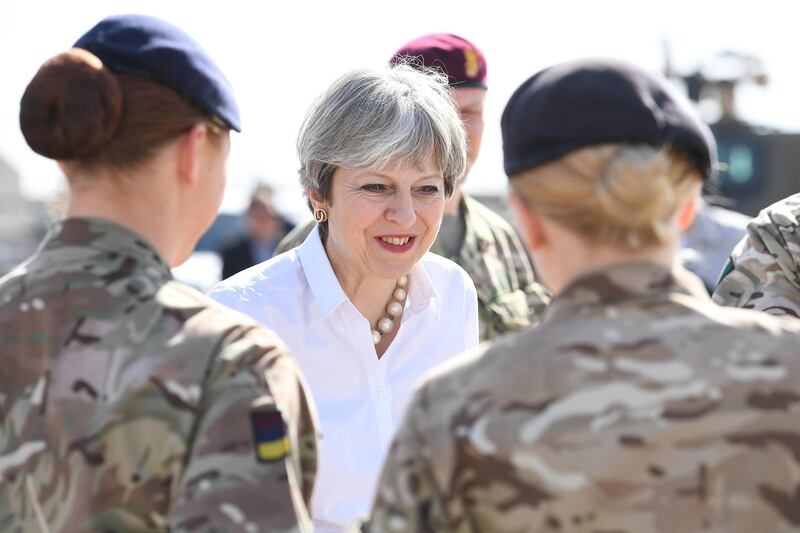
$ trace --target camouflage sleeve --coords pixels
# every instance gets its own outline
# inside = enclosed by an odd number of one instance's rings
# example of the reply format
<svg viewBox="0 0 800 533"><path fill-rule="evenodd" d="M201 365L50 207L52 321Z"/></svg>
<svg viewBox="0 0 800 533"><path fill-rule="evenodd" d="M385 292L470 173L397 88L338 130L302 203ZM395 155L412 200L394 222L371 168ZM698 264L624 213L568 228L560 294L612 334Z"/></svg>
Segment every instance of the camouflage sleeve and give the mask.
<svg viewBox="0 0 800 533"><path fill-rule="evenodd" d="M549 292L544 286L537 282L534 276L533 263L530 257L516 233L513 234L512 243L516 250L514 263L521 289L525 292L532 324L537 323L550 301L551 297Z"/></svg>
<svg viewBox="0 0 800 533"><path fill-rule="evenodd" d="M384 464L369 519L361 529L366 533L382 533L451 531L444 514L443 499L435 481L428 451L418 421L424 419L424 412L420 409L421 399L425 392L424 387L418 391L406 412L405 417L397 432Z"/></svg>
<svg viewBox="0 0 800 533"><path fill-rule="evenodd" d="M713 294L713 300L720 305L760 310L775 315L788 315L796 318L800 316L800 283L796 274L795 257L800 255L800 242L791 241L787 239L786 233L769 224L751 223L748 227L748 234L735 248L721 275L718 285Z"/></svg>
<svg viewBox="0 0 800 533"><path fill-rule="evenodd" d="M299 224L280 241L273 255L276 256L292 249L303 243L306 238L310 233L316 224L314 220L311 220L307 222Z"/></svg>
<svg viewBox="0 0 800 533"><path fill-rule="evenodd" d="M175 531L262 531L279 532L312 531L307 506L312 493L316 464L316 420L305 386L293 361L278 344L275 337L257 328L231 334L224 342L205 382L184 474L180 482L171 527Z"/></svg>

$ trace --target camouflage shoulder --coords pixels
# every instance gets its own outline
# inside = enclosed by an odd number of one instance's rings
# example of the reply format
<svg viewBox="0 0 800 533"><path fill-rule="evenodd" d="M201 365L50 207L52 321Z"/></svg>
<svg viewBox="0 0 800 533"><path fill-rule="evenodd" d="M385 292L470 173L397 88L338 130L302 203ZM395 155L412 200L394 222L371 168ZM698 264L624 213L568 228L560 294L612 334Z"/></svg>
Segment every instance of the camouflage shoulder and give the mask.
<svg viewBox="0 0 800 533"><path fill-rule="evenodd" d="M203 384L203 418L198 424L198 438L182 482L173 527L176 531L229 530L246 522L259 525L269 531L311 531L306 507L312 493L316 470L317 429L316 414L300 370L284 344L277 336L248 317L228 308L197 291L175 282L158 295L172 309L200 309L185 325L182 340L184 344L197 343L200 347L213 346Z"/></svg>
<svg viewBox="0 0 800 533"><path fill-rule="evenodd" d="M748 235L757 235L765 250L771 254L785 271L790 271L796 280L798 269L797 265L800 258L800 193L780 201L765 209L748 225Z"/></svg>
<svg viewBox="0 0 800 533"><path fill-rule="evenodd" d="M757 309L779 315L784 314L800 316L800 210L800 195L794 195L765 209L748 225L746 237L737 245L722 272L714 296L714 301L722 305Z"/></svg>
<svg viewBox="0 0 800 533"><path fill-rule="evenodd" d="M244 337L266 348L278 347L282 353L286 351L285 345L275 333L261 325L249 316L230 308L193 288L178 281L170 281L163 286L156 295L156 300L169 311L179 313L189 313L192 317L191 329L193 334L222 339L227 337L234 338Z"/></svg>
<svg viewBox="0 0 800 533"><path fill-rule="evenodd" d="M494 234L500 234L519 238L517 232L510 223L500 215L491 209L475 199L465 195L464 202L471 221L479 229L483 229Z"/></svg>
<svg viewBox="0 0 800 533"><path fill-rule="evenodd" d="M705 300L701 305L709 306L702 310L706 316L713 318L708 327L714 328L720 323L727 327L731 327L744 335L761 338L763 350L767 352L771 349L770 344L775 342L775 347L779 348L784 345L792 347L791 352L795 351L795 347L800 343L800 321L790 314L779 314L764 312L760 309L725 306Z"/></svg>
<svg viewBox="0 0 800 533"><path fill-rule="evenodd" d="M514 359L521 352L530 353L530 347L541 345L538 340L528 340L529 335L539 336L531 329L514 331L494 339L482 342L478 346L435 366L423 375L418 388L431 405L443 407L447 404L458 405L475 394L487 393L492 387L492 375L503 374L503 368L508 358Z"/></svg>
<svg viewBox="0 0 800 533"><path fill-rule="evenodd" d="M306 238L312 231L316 223L314 220L310 220L299 224L281 240L275 250L274 255L278 255L288 251L302 244Z"/></svg>

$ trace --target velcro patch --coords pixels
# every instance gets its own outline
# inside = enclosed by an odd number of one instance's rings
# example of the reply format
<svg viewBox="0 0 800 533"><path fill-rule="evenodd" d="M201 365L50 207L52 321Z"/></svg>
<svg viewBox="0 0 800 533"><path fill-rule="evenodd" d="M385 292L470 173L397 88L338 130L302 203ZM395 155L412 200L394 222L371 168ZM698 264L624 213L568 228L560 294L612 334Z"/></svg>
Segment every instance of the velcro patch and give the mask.
<svg viewBox="0 0 800 533"><path fill-rule="evenodd" d="M256 456L259 462L272 462L282 460L290 453L291 447L285 422L280 411L273 406L267 408L259 407L251 409L250 415Z"/></svg>

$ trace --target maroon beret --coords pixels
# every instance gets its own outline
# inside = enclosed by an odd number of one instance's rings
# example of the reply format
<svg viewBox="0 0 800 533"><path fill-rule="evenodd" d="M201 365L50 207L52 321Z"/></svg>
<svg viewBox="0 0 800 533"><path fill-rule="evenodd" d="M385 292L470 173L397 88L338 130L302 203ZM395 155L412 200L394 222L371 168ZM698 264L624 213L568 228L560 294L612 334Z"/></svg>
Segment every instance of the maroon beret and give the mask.
<svg viewBox="0 0 800 533"><path fill-rule="evenodd" d="M448 77L450 85L455 88L464 87L477 87L486 89L487 65L483 54L474 44L463 38L452 34L442 33L436 33L417 38L405 44L397 50L390 61L391 65L402 61L419 60L425 67L441 69Z"/></svg>

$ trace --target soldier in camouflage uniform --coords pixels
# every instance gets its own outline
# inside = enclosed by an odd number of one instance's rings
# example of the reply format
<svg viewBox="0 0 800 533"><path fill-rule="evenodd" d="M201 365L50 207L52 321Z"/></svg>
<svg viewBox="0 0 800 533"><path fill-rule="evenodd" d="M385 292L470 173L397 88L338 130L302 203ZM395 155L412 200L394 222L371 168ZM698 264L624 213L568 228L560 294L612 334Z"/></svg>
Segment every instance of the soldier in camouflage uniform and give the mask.
<svg viewBox="0 0 800 533"><path fill-rule="evenodd" d="M762 211L747 227L747 235L734 250L723 272L713 296L715 302L722 305L760 310L775 315L783 315L800 318L800 227L800 193L776 203Z"/></svg>
<svg viewBox="0 0 800 533"><path fill-rule="evenodd" d="M476 285L478 298L481 340L487 340L505 333L522 329L535 322L549 301L549 292L536 281L530 258L515 230L506 220L461 191L462 180L446 206L442 232L430 250L455 262L465 270ZM407 61L410 56L413 61L426 67L441 68L447 73L463 118L468 135L469 145L467 173L478 157L483 127L483 102L486 89L486 62L480 50L467 40L451 34L431 34L411 41L399 49L390 62ZM277 246L276 254L285 252L301 244L315 226L313 220L296 228ZM448 242L444 234L447 226L462 226L455 230L455 242Z"/></svg>
<svg viewBox="0 0 800 533"><path fill-rule="evenodd" d="M299 371L277 336L173 279L169 267L183 260L213 216L221 198L229 129L239 130L238 112L226 81L198 46L177 28L150 17L124 16L106 18L80 39L73 49L46 62L25 91L20 118L24 136L34 150L62 162L73 192L67 219L55 225L35 255L0 280L0 531L311 531L308 510L316 469L316 418ZM164 80L158 65L179 76L170 85L121 78L113 69L133 71L125 61L139 61L137 69ZM201 98L181 80L204 81ZM148 157L135 163L125 155L145 153ZM165 228L179 218L184 225Z"/></svg>
<svg viewBox="0 0 800 533"><path fill-rule="evenodd" d="M714 152L709 131L675 96L666 81L629 65L605 60L568 63L548 68L527 81L512 97L503 115L505 162L514 193L513 202L542 275L556 293L538 327L490 343L433 371L412 401L386 461L367 530L374 532L404 531L579 532L786 532L800 529L800 458L798 454L800 403L799 323L745 310L722 308L711 302L700 280L677 265L678 232L689 225L699 196L701 177L709 175ZM633 196L639 210L619 211ZM589 257L590 265L567 261L567 257Z"/></svg>

